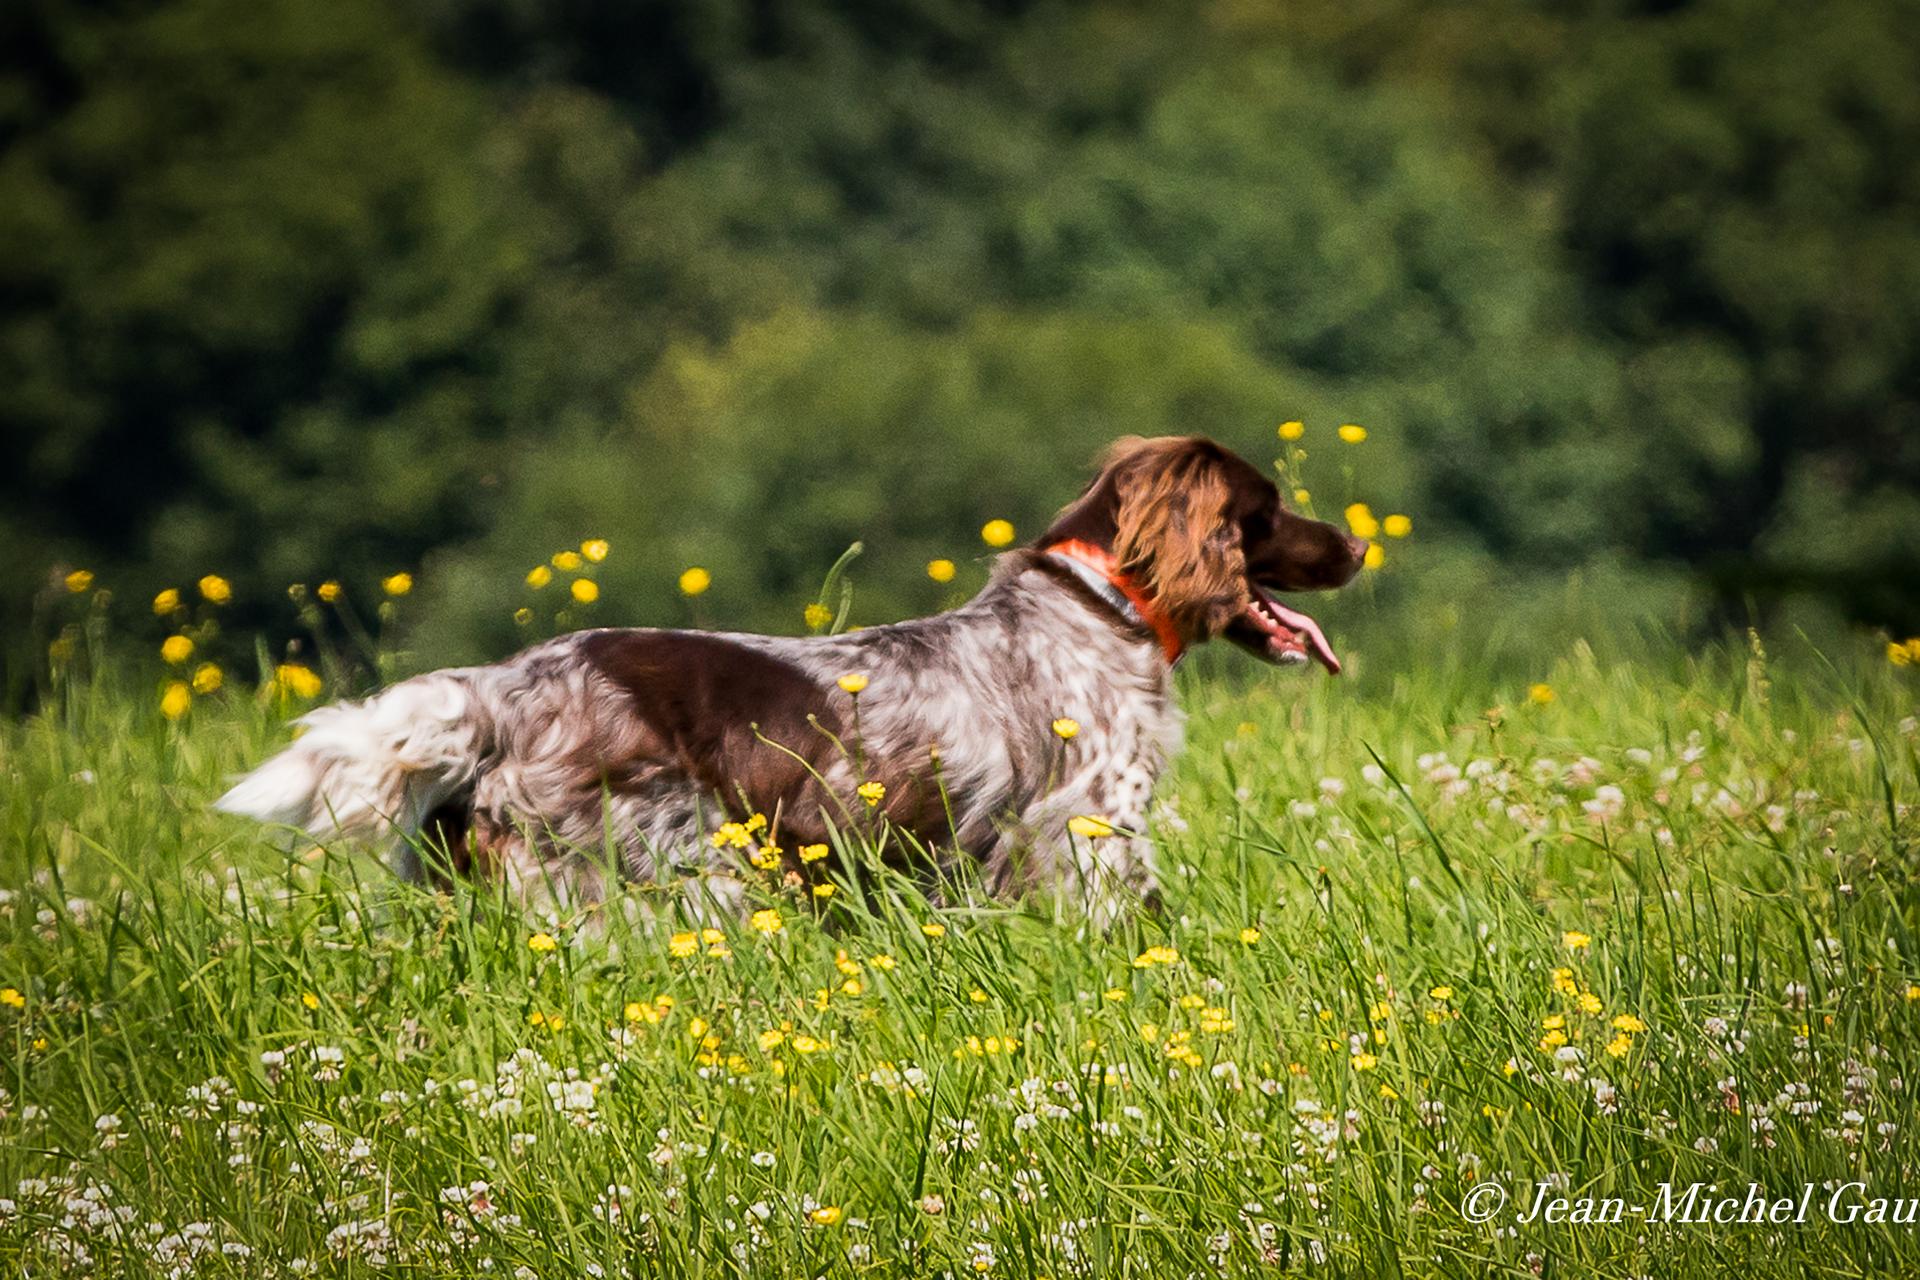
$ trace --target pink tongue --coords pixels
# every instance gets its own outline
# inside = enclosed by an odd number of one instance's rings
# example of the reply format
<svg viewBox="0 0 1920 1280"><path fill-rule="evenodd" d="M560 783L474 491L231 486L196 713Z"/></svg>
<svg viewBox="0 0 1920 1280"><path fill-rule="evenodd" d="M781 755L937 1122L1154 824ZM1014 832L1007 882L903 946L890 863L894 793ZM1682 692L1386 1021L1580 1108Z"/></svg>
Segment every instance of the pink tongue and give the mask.
<svg viewBox="0 0 1920 1280"><path fill-rule="evenodd" d="M1289 608L1275 600L1265 592L1256 590L1257 604L1253 611L1257 617L1263 610L1270 613L1271 617L1305 638L1313 654L1331 674L1340 674L1341 665L1316 621L1303 613Z"/></svg>

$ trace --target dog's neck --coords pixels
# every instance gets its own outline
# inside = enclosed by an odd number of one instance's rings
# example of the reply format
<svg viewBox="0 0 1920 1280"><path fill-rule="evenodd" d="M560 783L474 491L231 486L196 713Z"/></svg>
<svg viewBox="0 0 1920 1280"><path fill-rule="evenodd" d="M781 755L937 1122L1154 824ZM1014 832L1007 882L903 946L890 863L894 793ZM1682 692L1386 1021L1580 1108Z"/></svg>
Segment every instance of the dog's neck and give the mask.
<svg viewBox="0 0 1920 1280"><path fill-rule="evenodd" d="M1169 666L1177 662L1185 648L1173 619L1155 605L1151 597L1133 578L1122 571L1113 552L1092 542L1070 538L1045 548L1045 554L1056 559L1079 578L1098 596L1131 622L1146 628L1153 633Z"/></svg>

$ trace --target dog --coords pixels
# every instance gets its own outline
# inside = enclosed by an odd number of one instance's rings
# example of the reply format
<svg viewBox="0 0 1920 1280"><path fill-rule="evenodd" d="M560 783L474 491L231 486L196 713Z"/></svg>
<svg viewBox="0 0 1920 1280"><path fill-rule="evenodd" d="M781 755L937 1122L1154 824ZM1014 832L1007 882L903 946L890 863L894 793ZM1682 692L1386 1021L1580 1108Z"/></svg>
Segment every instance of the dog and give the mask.
<svg viewBox="0 0 1920 1280"><path fill-rule="evenodd" d="M303 716L301 736L218 799L217 808L323 837L335 833L392 837L402 873L421 875L420 848L438 851L440 872L500 875L522 890L597 901L608 874L643 883L697 875L724 908L738 910L753 867L795 878L817 878L828 843L847 830L897 834L940 856L976 859L996 894L1055 886L1077 894L1094 920L1108 923L1130 902L1158 897L1158 870L1146 827L1154 782L1180 744L1182 719L1172 696L1172 668L1190 647L1222 637L1273 663L1341 668L1319 625L1272 594L1341 587L1357 573L1369 548L1361 538L1287 510L1273 481L1244 460L1204 437L1170 437L1117 442L1088 486L1032 545L1003 554L980 594L949 613L830 636L782 637L642 628L585 630L554 638L492 665L435 671Z"/></svg>

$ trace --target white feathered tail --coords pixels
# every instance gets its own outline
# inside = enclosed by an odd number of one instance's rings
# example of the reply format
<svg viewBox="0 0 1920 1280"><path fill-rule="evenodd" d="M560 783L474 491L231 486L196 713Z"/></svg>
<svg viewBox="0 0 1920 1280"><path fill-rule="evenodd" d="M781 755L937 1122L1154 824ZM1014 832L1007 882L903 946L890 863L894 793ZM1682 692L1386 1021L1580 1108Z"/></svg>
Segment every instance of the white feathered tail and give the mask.
<svg viewBox="0 0 1920 1280"><path fill-rule="evenodd" d="M217 809L268 823L298 827L317 837L331 834L412 836L433 810L471 784L485 749L491 719L478 705L468 673L449 669L410 679L365 700L322 706L299 720L305 731L286 749L243 777L214 804Z"/></svg>

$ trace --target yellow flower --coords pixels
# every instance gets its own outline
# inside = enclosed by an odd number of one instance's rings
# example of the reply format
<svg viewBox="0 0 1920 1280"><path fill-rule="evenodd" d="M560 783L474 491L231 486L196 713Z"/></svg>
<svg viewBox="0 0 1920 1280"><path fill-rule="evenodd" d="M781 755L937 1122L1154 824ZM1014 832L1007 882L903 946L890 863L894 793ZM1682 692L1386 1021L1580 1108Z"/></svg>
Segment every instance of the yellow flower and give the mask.
<svg viewBox="0 0 1920 1280"><path fill-rule="evenodd" d="M952 581L956 575L956 566L952 560L941 558L930 560L926 567L926 572L929 578L938 583L944 584Z"/></svg>
<svg viewBox="0 0 1920 1280"><path fill-rule="evenodd" d="M284 692L303 699L317 696L323 688L323 682L320 676L304 665L288 663L277 666L275 670L275 683Z"/></svg>
<svg viewBox="0 0 1920 1280"><path fill-rule="evenodd" d="M1358 444L1365 441L1368 433L1365 428L1357 424L1348 423L1340 426L1337 433L1341 440L1349 444Z"/></svg>
<svg viewBox="0 0 1920 1280"><path fill-rule="evenodd" d="M1081 728L1077 721L1069 717L1058 717L1051 722L1051 728L1054 734L1064 740L1070 740L1077 735Z"/></svg>
<svg viewBox="0 0 1920 1280"><path fill-rule="evenodd" d="M532 610L524 606L514 610L513 619L516 625L524 627L530 625L534 618Z"/></svg>
<svg viewBox="0 0 1920 1280"><path fill-rule="evenodd" d="M537 953L549 953L555 951L558 945L557 941L549 932L535 932L528 940L528 945L531 950Z"/></svg>
<svg viewBox="0 0 1920 1280"><path fill-rule="evenodd" d="M1647 1024L1637 1017L1629 1014L1622 1014L1612 1018L1610 1025L1615 1029L1623 1032L1634 1033L1646 1032Z"/></svg>
<svg viewBox="0 0 1920 1280"><path fill-rule="evenodd" d="M180 592L174 588L168 588L158 593L154 598L152 605L152 611L157 616L164 616L171 613L180 606Z"/></svg>
<svg viewBox="0 0 1920 1280"><path fill-rule="evenodd" d="M1450 986L1441 985L1431 988L1428 994L1433 1000L1444 1002L1451 1000L1454 994L1454 990Z"/></svg>
<svg viewBox="0 0 1920 1280"><path fill-rule="evenodd" d="M1132 963L1135 968L1146 968L1156 966L1172 966L1180 963L1180 954L1176 948L1168 945L1160 945L1146 948Z"/></svg>
<svg viewBox="0 0 1920 1280"><path fill-rule="evenodd" d="M1370 1052L1361 1052L1351 1056L1350 1063L1354 1070L1364 1072L1373 1070L1377 1067L1378 1059L1376 1055Z"/></svg>
<svg viewBox="0 0 1920 1280"><path fill-rule="evenodd" d="M1556 967L1551 973L1551 985L1555 991L1567 995L1577 994L1578 988L1572 977L1571 969L1564 967Z"/></svg>
<svg viewBox="0 0 1920 1280"><path fill-rule="evenodd" d="M217 575L210 574L202 577L197 584L198 589L203 598L216 605L223 605L231 600L232 594L230 583L225 579Z"/></svg>
<svg viewBox="0 0 1920 1280"><path fill-rule="evenodd" d="M1372 539L1379 535L1380 524L1366 503L1356 502L1345 508L1344 516L1351 530L1355 535L1364 539Z"/></svg>
<svg viewBox="0 0 1920 1280"><path fill-rule="evenodd" d="M1559 1030L1564 1028L1566 1021L1564 1015L1554 1014L1542 1019L1543 1030Z"/></svg>
<svg viewBox="0 0 1920 1280"><path fill-rule="evenodd" d="M78 569L65 574L64 584L68 592L75 594L81 594L88 590L94 581L94 575L90 570Z"/></svg>
<svg viewBox="0 0 1920 1280"><path fill-rule="evenodd" d="M1381 544L1375 542L1369 544L1366 551L1363 555L1363 566L1370 570L1378 570L1384 565L1384 549Z"/></svg>
<svg viewBox="0 0 1920 1280"><path fill-rule="evenodd" d="M1412 526L1410 518L1403 514L1389 514L1382 522L1382 531L1390 538L1404 538L1410 534Z"/></svg>
<svg viewBox="0 0 1920 1280"><path fill-rule="evenodd" d="M191 683L193 692L202 695L209 695L218 691L223 685L223 674L220 668L212 663L202 663L194 672Z"/></svg>
<svg viewBox="0 0 1920 1280"><path fill-rule="evenodd" d="M811 863L823 860L829 855L830 849L826 843L815 843L800 846L798 852L803 863Z"/></svg>
<svg viewBox="0 0 1920 1280"><path fill-rule="evenodd" d="M320 1003L319 997L314 993L310 991L302 994L300 998L301 1005L309 1010L318 1010Z"/></svg>
<svg viewBox="0 0 1920 1280"><path fill-rule="evenodd" d="M948 931L945 925L938 922L926 922L921 927L921 932L928 938L937 940L945 937Z"/></svg>
<svg viewBox="0 0 1920 1280"><path fill-rule="evenodd" d="M984 1004L989 1002L990 998L984 990L977 988L972 988L969 993L969 998L972 1003L979 1004Z"/></svg>
<svg viewBox="0 0 1920 1280"><path fill-rule="evenodd" d="M1605 1047L1609 1056L1616 1058L1625 1057L1632 1049L1632 1038L1628 1035L1623 1033L1614 1037Z"/></svg>
<svg viewBox="0 0 1920 1280"><path fill-rule="evenodd" d="M840 676L837 681L838 686L844 691L851 695L856 695L862 692L868 687L869 681L865 674L857 673L848 673Z"/></svg>
<svg viewBox="0 0 1920 1280"><path fill-rule="evenodd" d="M1278 435L1280 439L1288 441L1296 441L1302 438L1304 434L1304 423L1298 420L1290 420L1280 424L1278 428Z"/></svg>
<svg viewBox="0 0 1920 1280"><path fill-rule="evenodd" d="M1105 820L1088 815L1075 815L1069 819L1067 825L1070 832L1085 839L1097 839L1111 836L1115 833L1112 825Z"/></svg>
<svg viewBox="0 0 1920 1280"><path fill-rule="evenodd" d="M610 550L610 544L605 539L588 539L581 544L580 553L588 562L599 563L605 560Z"/></svg>
<svg viewBox="0 0 1920 1280"><path fill-rule="evenodd" d="M541 589L550 584L553 576L552 571L546 564L534 566L526 575L525 579L526 585L535 590Z"/></svg>
<svg viewBox="0 0 1920 1280"><path fill-rule="evenodd" d="M574 579L570 586L570 594L575 601L582 604L589 604L597 600L599 593L599 585L591 579L584 578Z"/></svg>
<svg viewBox="0 0 1920 1280"><path fill-rule="evenodd" d="M192 697L189 686L186 682L177 680L169 683L163 693L160 703L160 711L167 720L178 720L185 716L191 707Z"/></svg>
<svg viewBox="0 0 1920 1280"><path fill-rule="evenodd" d="M1259 942L1262 935L1258 928L1248 926L1239 931L1239 939L1243 944L1251 946Z"/></svg>
<svg viewBox="0 0 1920 1280"><path fill-rule="evenodd" d="M1563 946L1570 950L1581 950L1586 949L1590 946L1591 940L1590 936L1583 932L1575 930L1568 930L1563 933L1562 942Z"/></svg>
<svg viewBox="0 0 1920 1280"><path fill-rule="evenodd" d="M404 572L398 572L382 579L381 584L383 590L389 597L401 597L407 595L413 589L413 579L410 573Z"/></svg>
<svg viewBox="0 0 1920 1280"><path fill-rule="evenodd" d="M185 635L172 635L163 642L160 651L163 660L170 665L180 665L187 661L194 651L195 646L193 641Z"/></svg>
<svg viewBox="0 0 1920 1280"><path fill-rule="evenodd" d="M1529 686L1527 694L1529 702L1543 706L1555 701L1556 696L1554 689L1546 683L1535 683Z"/></svg>
<svg viewBox="0 0 1920 1280"><path fill-rule="evenodd" d="M1110 1002L1124 1002L1130 998L1130 993L1124 988L1114 987L1103 992L1103 998Z"/></svg>
<svg viewBox="0 0 1920 1280"><path fill-rule="evenodd" d="M816 601L806 605L803 611L803 621L808 628L816 630L827 625L832 621L833 615L832 610L822 603Z"/></svg>
<svg viewBox="0 0 1920 1280"><path fill-rule="evenodd" d="M870 781L857 786L856 793L870 808L878 806L885 796L886 790L885 785L877 781Z"/></svg>
<svg viewBox="0 0 1920 1280"><path fill-rule="evenodd" d="M994 547L1004 547L1013 542L1015 537L1015 529L1011 522L1004 519L994 519L987 522L980 531L981 538L988 545Z"/></svg>
<svg viewBox="0 0 1920 1280"><path fill-rule="evenodd" d="M676 932L669 938L669 954L676 958L685 958L694 955L698 949L699 943L697 935L691 932Z"/></svg>
<svg viewBox="0 0 1920 1280"><path fill-rule="evenodd" d="M0 988L0 1005L17 1009L25 1007L26 1002L24 997L20 991L13 987Z"/></svg>
<svg viewBox="0 0 1920 1280"><path fill-rule="evenodd" d="M1890 663L1896 666L1904 667L1914 663L1914 655L1908 645L1895 641L1889 641L1886 646L1886 655Z"/></svg>
<svg viewBox="0 0 1920 1280"><path fill-rule="evenodd" d="M1603 1003L1598 996L1591 992L1582 992L1578 998L1578 1004L1582 1011L1588 1014L1595 1014L1600 1012L1603 1007Z"/></svg>
<svg viewBox="0 0 1920 1280"><path fill-rule="evenodd" d="M704 568L696 566L684 570L678 579L679 588L684 595L691 597L697 596L708 590L712 581L710 573Z"/></svg>
<svg viewBox="0 0 1920 1280"><path fill-rule="evenodd" d="M843 1217L843 1211L839 1206L828 1206L817 1207L808 1215L815 1224L823 1226L833 1226L839 1223Z"/></svg>
<svg viewBox="0 0 1920 1280"><path fill-rule="evenodd" d="M1905 997L1909 1002L1920 1001L1920 984L1911 984L1906 988Z"/></svg>
<svg viewBox="0 0 1920 1280"><path fill-rule="evenodd" d="M816 899L828 899L836 892L836 887L831 884L818 884L813 887L812 894Z"/></svg>
<svg viewBox="0 0 1920 1280"><path fill-rule="evenodd" d="M1567 1035L1563 1030L1555 1029L1547 1032L1541 1039L1539 1045L1540 1051L1544 1053L1550 1053L1555 1049L1567 1043Z"/></svg>
<svg viewBox="0 0 1920 1280"><path fill-rule="evenodd" d="M1307 488L1296 488L1293 492L1293 498L1296 505L1307 505L1311 500L1311 493Z"/></svg>
<svg viewBox="0 0 1920 1280"><path fill-rule="evenodd" d="M334 603L340 598L342 591L341 584L333 579L320 583L316 590L317 597L324 603Z"/></svg>
<svg viewBox="0 0 1920 1280"><path fill-rule="evenodd" d="M776 909L763 909L754 912L750 918L751 928L763 934L770 935L781 931L784 926L782 918Z"/></svg>
<svg viewBox="0 0 1920 1280"><path fill-rule="evenodd" d="M562 550L551 557L552 566L564 572L575 572L581 568L583 562L580 554L570 550Z"/></svg>

